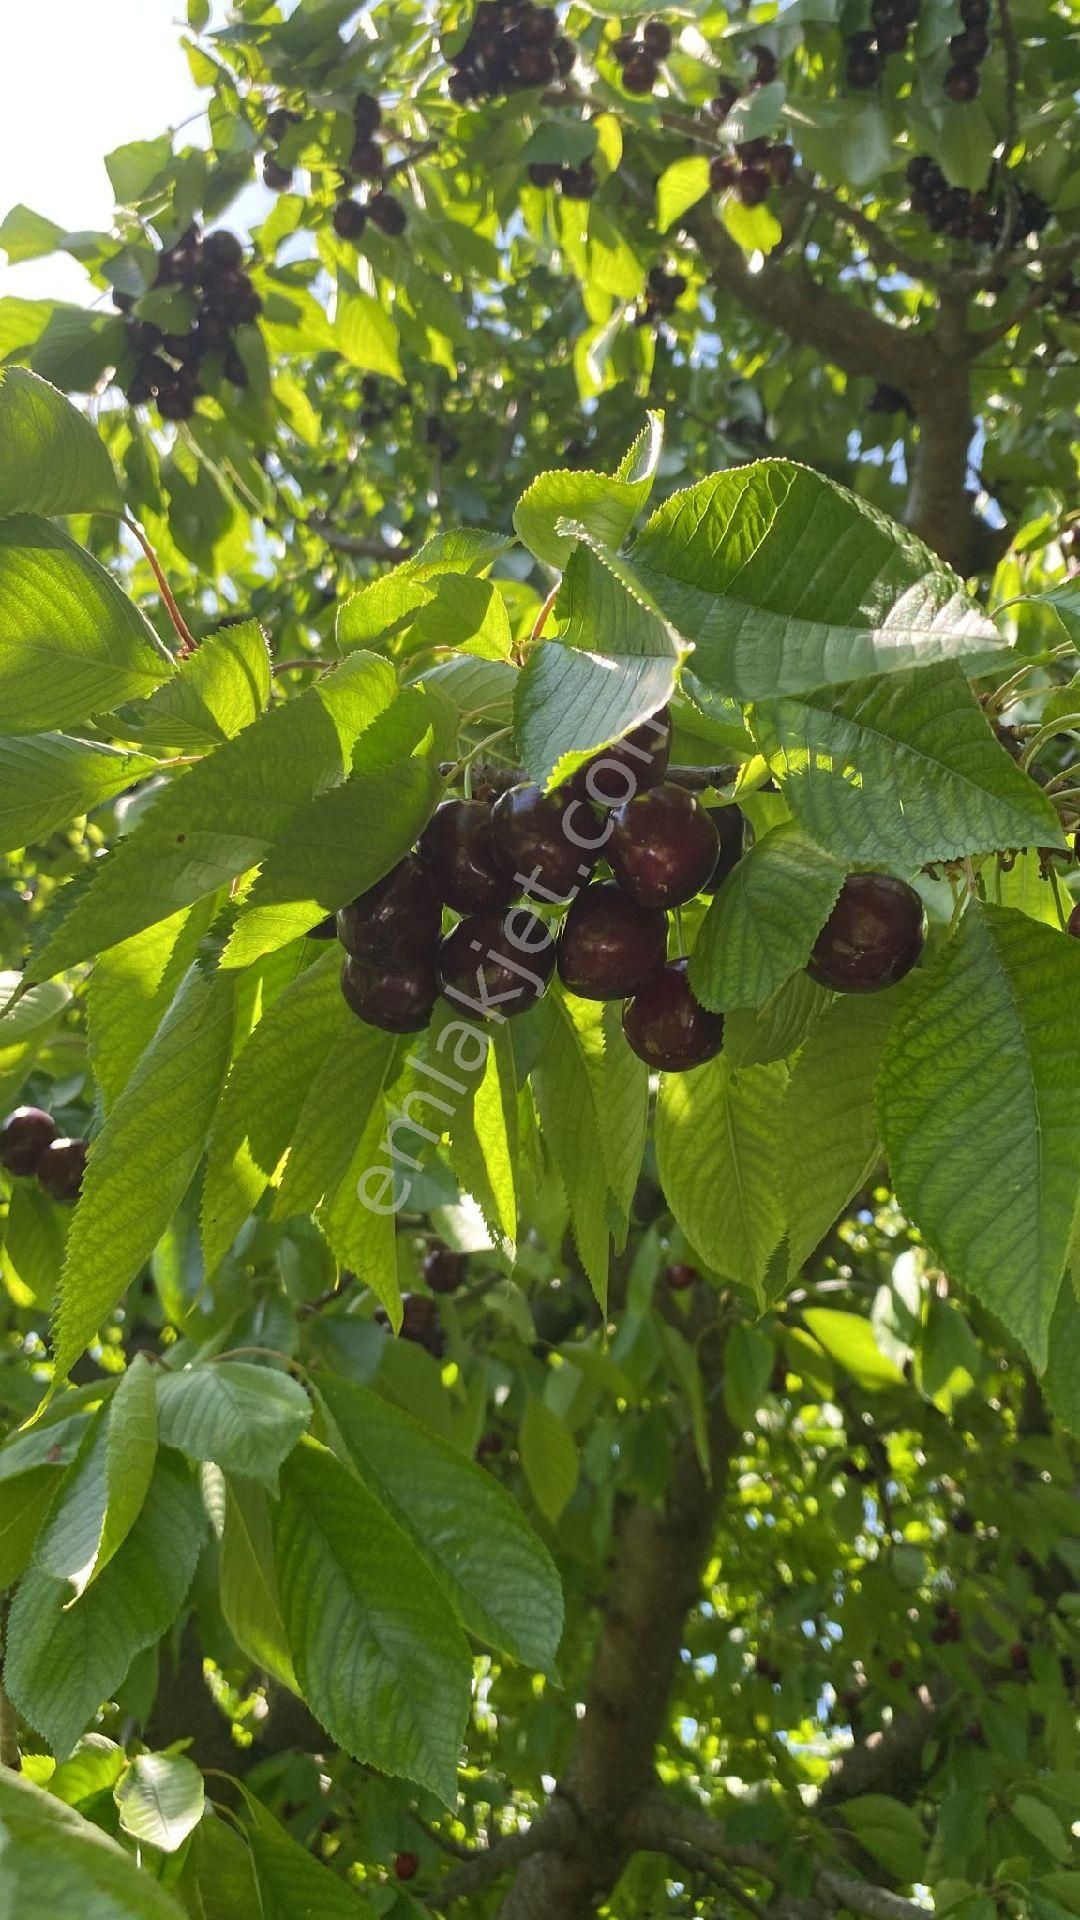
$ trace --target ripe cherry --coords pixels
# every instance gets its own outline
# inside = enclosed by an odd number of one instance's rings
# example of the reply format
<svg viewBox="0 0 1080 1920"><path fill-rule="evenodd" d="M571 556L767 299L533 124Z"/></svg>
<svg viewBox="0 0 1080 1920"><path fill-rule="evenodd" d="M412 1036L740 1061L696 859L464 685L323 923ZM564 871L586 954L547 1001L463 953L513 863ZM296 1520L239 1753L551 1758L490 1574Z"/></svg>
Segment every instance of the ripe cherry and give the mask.
<svg viewBox="0 0 1080 1920"><path fill-rule="evenodd" d="M535 889L541 898L563 901L572 898L596 862L605 834L598 831L595 816L583 801L558 793L545 796L535 784L520 784L499 796L490 811L496 861L517 891Z"/></svg>
<svg viewBox="0 0 1080 1920"><path fill-rule="evenodd" d="M1009 1650L1009 1660L1014 1671L1019 1674L1026 1674L1030 1672L1030 1658L1027 1646L1019 1641L1012 1644Z"/></svg>
<svg viewBox="0 0 1080 1920"><path fill-rule="evenodd" d="M282 165L272 155L266 155L263 159L262 170L263 183L273 192L285 192L291 187L293 179L293 170Z"/></svg>
<svg viewBox="0 0 1080 1920"><path fill-rule="evenodd" d="M686 959L679 959L658 970L635 996L626 1002L623 1013L623 1032L633 1051L652 1068L664 1071L685 1071L715 1057L723 1042L724 1018L703 1008L690 990Z"/></svg>
<svg viewBox="0 0 1080 1920"><path fill-rule="evenodd" d="M424 1258L422 1265L423 1276L431 1291L438 1294L452 1294L465 1282L468 1270L468 1256L442 1245L438 1245L430 1249Z"/></svg>
<svg viewBox="0 0 1080 1920"><path fill-rule="evenodd" d="M343 198L336 203L332 216L332 224L335 232L340 238L350 241L356 241L362 236L367 218L366 208L350 198Z"/></svg>
<svg viewBox="0 0 1080 1920"><path fill-rule="evenodd" d="M769 173L765 167L756 165L743 167L736 181L736 191L741 202L747 206L758 206L767 198L771 182Z"/></svg>
<svg viewBox="0 0 1080 1920"><path fill-rule="evenodd" d="M243 263L244 253L243 245L238 236L226 229L217 229L206 235L202 243L202 250L205 263L215 269L228 270L238 270Z"/></svg>
<svg viewBox="0 0 1080 1920"><path fill-rule="evenodd" d="M367 211L369 216L382 233L389 237L398 237L404 232L407 222L407 215L404 205L391 194L383 190L374 195L368 203Z"/></svg>
<svg viewBox="0 0 1080 1920"><path fill-rule="evenodd" d="M85 1140L61 1137L53 1140L38 1160L35 1171L42 1190L56 1201L74 1201L78 1199L86 1166L88 1148Z"/></svg>
<svg viewBox="0 0 1080 1920"><path fill-rule="evenodd" d="M420 1862L418 1856L412 1852L401 1852L395 1854L393 1864L395 1876L400 1881L411 1881L417 1874Z"/></svg>
<svg viewBox="0 0 1080 1920"><path fill-rule="evenodd" d="M428 1025L438 993L434 953L407 964L399 964L390 972L346 955L341 974L342 993L351 1010L366 1023L387 1032L400 1033L419 1031Z"/></svg>
<svg viewBox="0 0 1080 1920"><path fill-rule="evenodd" d="M918 962L925 940L926 916L920 897L909 884L885 873L854 873L845 879L836 905L818 937L806 970L819 985L841 992L872 992L892 985L905 976Z"/></svg>
<svg viewBox="0 0 1080 1920"><path fill-rule="evenodd" d="M673 38L671 29L666 22L658 19L649 19L644 25L642 32L642 41L647 52L654 58L659 60L667 57L671 50Z"/></svg>
<svg viewBox="0 0 1080 1920"><path fill-rule="evenodd" d="M504 913L489 912L464 918L442 942L438 956L438 970L443 992L455 1005L464 1005L486 1018L495 1013L509 1019L529 1010L544 994L555 966L555 944L549 928L525 906Z"/></svg>
<svg viewBox="0 0 1080 1920"><path fill-rule="evenodd" d="M955 65L947 71L943 85L946 95L955 103L967 103L975 100L980 88L980 77L976 66Z"/></svg>
<svg viewBox="0 0 1080 1920"><path fill-rule="evenodd" d="M667 784L639 794L614 812L612 833L606 850L611 869L622 889L643 906L673 909L691 899L709 883L719 855L719 838L716 825L700 802L683 788Z"/></svg>
<svg viewBox="0 0 1080 1920"><path fill-rule="evenodd" d="M22 1106L9 1113L0 1128L0 1164L8 1173L18 1176L28 1176L33 1174L43 1154L57 1138L59 1130L51 1116L43 1110L32 1106Z"/></svg>
<svg viewBox="0 0 1080 1920"><path fill-rule="evenodd" d="M665 1268L662 1277L666 1287L676 1291L688 1290L700 1278L697 1269L685 1263L672 1263Z"/></svg>
<svg viewBox="0 0 1080 1920"><path fill-rule="evenodd" d="M512 877L508 878L496 859L490 807L483 801L450 799L441 804L420 837L419 853L430 868L443 901L460 913L477 912L508 905L518 891Z"/></svg>
<svg viewBox="0 0 1080 1920"><path fill-rule="evenodd" d="M652 93L658 77L657 63L643 47L628 59L622 69L622 83L627 92L637 95L647 95Z"/></svg>
<svg viewBox="0 0 1080 1920"><path fill-rule="evenodd" d="M888 1662L887 1671L889 1678L893 1680L898 1680L903 1677L905 1670L905 1665L903 1660L899 1658L894 1658Z"/></svg>
<svg viewBox="0 0 1080 1920"><path fill-rule="evenodd" d="M626 736L591 759L573 775L566 785L569 792L605 807L619 807L639 792L651 789L663 781L669 765L672 737L672 722L669 708L665 706L629 732Z"/></svg>
<svg viewBox="0 0 1080 1920"><path fill-rule="evenodd" d="M429 867L418 856L410 854L356 899L339 910L336 919L337 933L347 952L357 959L387 968L414 963L434 954L441 930L441 903L436 883Z"/></svg>
<svg viewBox="0 0 1080 1920"><path fill-rule="evenodd" d="M586 999L620 999L636 992L665 961L668 923L661 909L642 907L613 883L593 883L577 896L564 920L558 940L557 963L560 977L568 990Z"/></svg>
<svg viewBox="0 0 1080 1920"><path fill-rule="evenodd" d="M439 1315L437 1302L429 1297L421 1294L405 1294L402 1298L402 1321L399 1333L400 1338L422 1346L435 1358L441 1358L445 1350L446 1341ZM380 1306L374 1311L373 1322L386 1331L390 1331L390 1319L386 1309Z"/></svg>
<svg viewBox="0 0 1080 1920"><path fill-rule="evenodd" d="M719 843L719 856L709 883L709 891L716 892L741 859L745 842L745 820L740 808L733 804L711 807L706 810L717 831Z"/></svg>

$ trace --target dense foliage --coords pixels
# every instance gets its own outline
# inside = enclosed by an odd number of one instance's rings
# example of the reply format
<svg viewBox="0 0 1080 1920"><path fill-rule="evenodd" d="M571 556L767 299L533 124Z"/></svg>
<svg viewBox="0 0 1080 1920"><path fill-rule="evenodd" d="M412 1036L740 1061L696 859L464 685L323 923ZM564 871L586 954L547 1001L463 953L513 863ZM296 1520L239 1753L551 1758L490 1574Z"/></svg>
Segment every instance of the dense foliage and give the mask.
<svg viewBox="0 0 1080 1920"><path fill-rule="evenodd" d="M582 5L238 4L223 28L189 0L187 54L208 106L199 140L162 136L111 153L115 229L71 235L22 206L0 224L10 262L67 248L102 293L91 307L0 299L0 1400L0 1830L4 1912L108 1920L472 1915L914 1920L927 1903L959 1920L1080 1914L1076 1488L1080 1466L1080 868L1080 593L1075 572L1077 9L1018 0L811 0L629 16Z"/></svg>

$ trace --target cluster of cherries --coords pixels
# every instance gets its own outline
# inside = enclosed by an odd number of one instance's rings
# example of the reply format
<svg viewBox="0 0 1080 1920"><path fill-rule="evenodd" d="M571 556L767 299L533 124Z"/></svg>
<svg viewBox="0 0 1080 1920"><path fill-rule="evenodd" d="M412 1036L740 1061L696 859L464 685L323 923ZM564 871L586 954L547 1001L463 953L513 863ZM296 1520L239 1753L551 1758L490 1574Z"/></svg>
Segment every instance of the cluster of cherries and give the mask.
<svg viewBox="0 0 1080 1920"><path fill-rule="evenodd" d="M577 166L556 162L534 162L529 165L528 172L531 183L541 189L556 188L568 199L589 200L595 195L599 182L592 160L587 159Z"/></svg>
<svg viewBox="0 0 1080 1920"><path fill-rule="evenodd" d="M399 1337L422 1346L434 1359L442 1359L446 1346L445 1333L439 1316L437 1300L420 1293L406 1293L402 1299L402 1320ZM422 1262L422 1276L432 1294L446 1296L457 1292L467 1279L468 1256L438 1243L429 1250ZM389 1332L390 1320L386 1310L380 1307L374 1313L375 1323Z"/></svg>
<svg viewBox="0 0 1080 1920"><path fill-rule="evenodd" d="M236 328L256 321L263 305L244 267L244 249L237 235L223 228L202 236L197 226L191 224L173 247L162 250L158 257L155 288L182 287L196 295L196 309L192 323L185 331L167 331L132 313L136 297L117 290L113 297L117 309L127 317L125 331L134 366L124 388L128 402L137 406L155 398L159 415L166 421L190 419L201 390L199 368L210 356L219 357L224 376L235 386L247 386L248 373L235 341Z"/></svg>
<svg viewBox="0 0 1080 1920"><path fill-rule="evenodd" d="M772 186L783 186L790 180L794 164L794 149L789 143L772 141L762 135L735 145L729 153L717 153L710 162L709 176L711 189L718 193L733 189L745 206L760 205L766 198Z"/></svg>
<svg viewBox="0 0 1080 1920"><path fill-rule="evenodd" d="M380 185L386 166L384 149L376 137L382 118L381 102L369 92L362 90L356 96L353 107L353 143L343 178L342 191L332 213L332 226L339 237L354 242L359 240L368 221L388 237L400 237L408 223L404 204ZM367 182L368 193L365 201L354 200L351 190L357 181Z"/></svg>
<svg viewBox="0 0 1080 1920"><path fill-rule="evenodd" d="M1035 192L1021 188L1012 207L1008 205L1003 193L989 189L972 192L962 187L950 186L938 164L928 156L918 154L909 162L906 172L912 210L924 214L932 231L943 232L956 239L968 239L979 245L994 245L1003 237L1007 221L1010 245L1043 230L1050 217L1049 205Z"/></svg>
<svg viewBox="0 0 1080 1920"><path fill-rule="evenodd" d="M990 0L960 0L962 27L959 33L951 37L948 44L952 62L945 76L944 89L949 98L958 103L973 101L980 89L979 69L989 50L988 26L990 15Z"/></svg>
<svg viewBox="0 0 1080 1920"><path fill-rule="evenodd" d="M68 1202L79 1198L88 1149L85 1139L62 1136L51 1115L36 1106L22 1106L9 1113L0 1127L0 1167L14 1177L36 1177L41 1188L52 1200Z"/></svg>
<svg viewBox="0 0 1080 1920"><path fill-rule="evenodd" d="M635 33L620 36L614 43L612 53L621 70L622 84L627 92L637 95L649 95L653 90L659 75L659 63L667 57L671 50L673 37L670 27L660 19L650 19Z"/></svg>
<svg viewBox="0 0 1080 1920"><path fill-rule="evenodd" d="M910 31L918 19L919 0L872 0L870 29L856 32L845 38L845 81L853 90L866 90L875 86L880 76L884 57L905 51Z"/></svg>
<svg viewBox="0 0 1080 1920"><path fill-rule="evenodd" d="M503 97L518 91L548 86L569 75L577 55L573 41L559 32L555 9L535 5L532 0L479 0L467 40L450 60L449 95L458 105Z"/></svg>
<svg viewBox="0 0 1080 1920"><path fill-rule="evenodd" d="M686 293L688 282L682 274L657 266L649 270L646 296L637 309L637 325L651 324L672 314L678 301Z"/></svg>
<svg viewBox="0 0 1080 1920"><path fill-rule="evenodd" d="M555 970L569 992L589 1000L623 1000L623 1031L632 1050L654 1070L684 1071L716 1055L723 1043L724 1017L703 1007L691 991L686 958L668 959L668 913L720 885L743 855L743 816L734 805L708 809L685 787L667 779L672 719L666 708L583 768L554 795L520 782L489 798L446 799L426 827L415 852L336 915L336 933L346 951L340 984L347 1004L364 1022L394 1033L418 1031L428 1024L439 996L484 1018L525 1014L543 996ZM808 965L813 978L837 990L867 991L891 984L916 964L926 927L919 895L905 883L883 874L850 875ZM558 934L522 900L567 908ZM444 906L461 916L449 934L441 932ZM611 878L595 877L602 852Z"/></svg>

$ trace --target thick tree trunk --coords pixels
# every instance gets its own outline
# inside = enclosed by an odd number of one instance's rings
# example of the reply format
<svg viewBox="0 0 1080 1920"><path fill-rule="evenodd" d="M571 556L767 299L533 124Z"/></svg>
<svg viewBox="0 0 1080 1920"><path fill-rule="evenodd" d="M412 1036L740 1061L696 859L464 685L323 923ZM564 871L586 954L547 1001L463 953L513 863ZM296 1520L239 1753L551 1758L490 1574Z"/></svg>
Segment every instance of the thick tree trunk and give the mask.
<svg viewBox="0 0 1080 1920"><path fill-rule="evenodd" d="M540 1851L523 1862L500 1908L500 1920L589 1920L616 1884L631 1851L625 1834L633 1812L654 1786L654 1754L666 1726L667 1708L682 1645L686 1616L699 1594L702 1570L710 1549L717 1506L724 1494L729 1462L737 1437L724 1412L718 1363L713 1377L710 1428L711 1480L707 1480L688 1435L681 1443L664 1503L659 1509L637 1503L628 1510L620 1528L615 1568L603 1613L584 1714L573 1755L556 1792L576 1817L572 1837L555 1851ZM719 1353L720 1331L705 1338Z"/></svg>

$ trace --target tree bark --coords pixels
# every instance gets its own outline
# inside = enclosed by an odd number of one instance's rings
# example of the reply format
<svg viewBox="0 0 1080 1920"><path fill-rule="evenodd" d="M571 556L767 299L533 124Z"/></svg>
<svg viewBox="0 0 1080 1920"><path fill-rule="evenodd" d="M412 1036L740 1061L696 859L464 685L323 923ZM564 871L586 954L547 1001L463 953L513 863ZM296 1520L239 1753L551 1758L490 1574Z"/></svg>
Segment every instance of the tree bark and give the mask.
<svg viewBox="0 0 1080 1920"><path fill-rule="evenodd" d="M572 1835L554 1851L540 1851L523 1862L500 1908L500 1920L588 1920L615 1886L631 1851L626 1828L634 1809L654 1785L653 1758L665 1727L667 1707L682 1645L686 1615L696 1600L737 1435L726 1416L719 1381L720 1327L706 1335L703 1345L715 1362L702 1368L710 1387L710 1478L706 1478L688 1435L681 1441L664 1503L657 1509L638 1502L628 1509L619 1530L616 1563L603 1612L584 1714L571 1759L556 1792L576 1816Z"/></svg>

